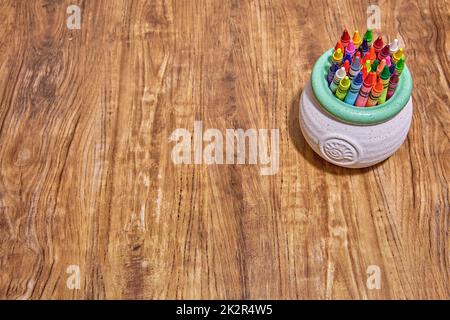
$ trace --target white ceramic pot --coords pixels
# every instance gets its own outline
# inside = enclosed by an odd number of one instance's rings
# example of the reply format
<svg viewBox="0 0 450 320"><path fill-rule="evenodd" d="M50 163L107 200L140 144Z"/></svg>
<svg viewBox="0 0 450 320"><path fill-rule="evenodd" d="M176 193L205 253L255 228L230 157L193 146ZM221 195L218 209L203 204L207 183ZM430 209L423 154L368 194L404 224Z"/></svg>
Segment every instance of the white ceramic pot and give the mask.
<svg viewBox="0 0 450 320"><path fill-rule="evenodd" d="M328 88L326 78L327 69L329 65L327 61L332 51L330 50L323 55L316 63L311 76L311 80L304 89L300 101L299 116L301 130L306 140L313 150L326 160L336 165L351 168L361 168L370 166L385 160L399 149L406 137L411 124L413 107L411 96L412 82L410 74L406 67L402 75L395 94L385 103L375 107L361 108L348 105L334 97Z"/></svg>

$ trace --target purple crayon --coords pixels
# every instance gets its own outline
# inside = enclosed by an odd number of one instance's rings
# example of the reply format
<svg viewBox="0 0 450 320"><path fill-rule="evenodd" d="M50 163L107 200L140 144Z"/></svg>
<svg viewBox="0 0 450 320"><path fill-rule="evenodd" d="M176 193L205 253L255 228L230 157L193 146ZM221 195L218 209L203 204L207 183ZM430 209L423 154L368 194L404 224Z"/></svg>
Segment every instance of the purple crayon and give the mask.
<svg viewBox="0 0 450 320"><path fill-rule="evenodd" d="M390 48L389 44L382 48L378 55L378 60L381 61L386 58L389 54L390 50Z"/></svg>
<svg viewBox="0 0 450 320"><path fill-rule="evenodd" d="M364 38L362 43L360 47L359 46L359 50L361 53L361 57L365 58L364 57L365 55L369 50L368 44L366 39Z"/></svg>
<svg viewBox="0 0 450 320"><path fill-rule="evenodd" d="M329 71L327 75L327 79L328 85L329 86L333 80L334 76L336 72L339 68L339 66L337 62L333 62L329 69Z"/></svg>
<svg viewBox="0 0 450 320"><path fill-rule="evenodd" d="M386 100L389 100L395 92L397 85L399 81L399 77L397 73L394 73L390 78L388 89L386 97Z"/></svg>

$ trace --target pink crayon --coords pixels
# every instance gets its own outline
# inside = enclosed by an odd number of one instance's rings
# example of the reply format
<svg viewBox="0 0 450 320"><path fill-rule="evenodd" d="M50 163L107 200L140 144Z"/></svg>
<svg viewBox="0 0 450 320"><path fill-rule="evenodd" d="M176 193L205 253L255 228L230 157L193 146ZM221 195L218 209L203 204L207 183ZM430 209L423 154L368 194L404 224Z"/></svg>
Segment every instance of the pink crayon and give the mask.
<svg viewBox="0 0 450 320"><path fill-rule="evenodd" d="M370 72L364 80L363 84L359 92L359 94L356 100L355 105L355 106L360 107L365 107L372 87L376 79L376 73L374 72Z"/></svg>
<svg viewBox="0 0 450 320"><path fill-rule="evenodd" d="M352 41L350 40L346 48L346 53L350 54L350 55L353 59L354 52L355 54L356 49Z"/></svg>
<svg viewBox="0 0 450 320"><path fill-rule="evenodd" d="M380 61L384 59L387 59L385 58L389 55L390 49L389 43L388 45L387 45L381 49L381 50L378 55L378 60Z"/></svg>
<svg viewBox="0 0 450 320"><path fill-rule="evenodd" d="M391 65L391 58L389 55L385 58L386 62L386 64L389 68Z"/></svg>

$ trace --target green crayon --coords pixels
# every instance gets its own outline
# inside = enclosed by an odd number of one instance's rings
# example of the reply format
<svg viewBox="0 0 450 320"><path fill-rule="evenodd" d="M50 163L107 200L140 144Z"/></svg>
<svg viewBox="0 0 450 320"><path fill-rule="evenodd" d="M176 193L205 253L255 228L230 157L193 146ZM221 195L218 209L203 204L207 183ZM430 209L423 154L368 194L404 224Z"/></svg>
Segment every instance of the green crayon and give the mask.
<svg viewBox="0 0 450 320"><path fill-rule="evenodd" d="M380 75L383 85L383 90L380 97L378 101L378 104L381 104L385 102L386 100L387 93L389 84L390 73L388 68L389 67L385 66Z"/></svg>

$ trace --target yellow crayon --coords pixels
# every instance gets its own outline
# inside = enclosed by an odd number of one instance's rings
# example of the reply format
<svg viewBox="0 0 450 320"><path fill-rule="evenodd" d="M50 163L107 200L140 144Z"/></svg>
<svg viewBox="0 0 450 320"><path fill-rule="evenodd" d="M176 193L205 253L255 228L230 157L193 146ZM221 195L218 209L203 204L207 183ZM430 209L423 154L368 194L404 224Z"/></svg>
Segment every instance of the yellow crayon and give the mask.
<svg viewBox="0 0 450 320"><path fill-rule="evenodd" d="M401 48L399 50L392 55L392 61L393 63L397 63L404 55L404 50L405 49Z"/></svg>
<svg viewBox="0 0 450 320"><path fill-rule="evenodd" d="M341 49L339 48L335 51L334 51L332 59L332 62L334 62L338 63L338 66L340 66L342 62L343 57L343 53Z"/></svg>
<svg viewBox="0 0 450 320"><path fill-rule="evenodd" d="M348 76L346 76L340 81L339 86L336 92L336 97L341 100L344 100L345 96L346 96L349 89L351 83Z"/></svg>
<svg viewBox="0 0 450 320"><path fill-rule="evenodd" d="M355 30L354 34L353 35L352 41L356 49L361 45L362 41L361 37L358 30Z"/></svg>

